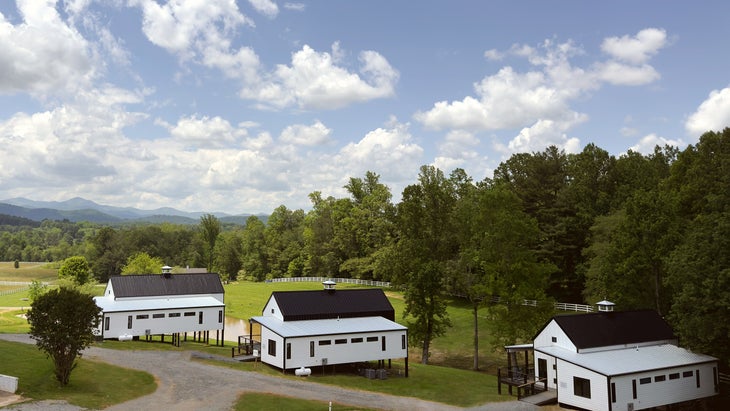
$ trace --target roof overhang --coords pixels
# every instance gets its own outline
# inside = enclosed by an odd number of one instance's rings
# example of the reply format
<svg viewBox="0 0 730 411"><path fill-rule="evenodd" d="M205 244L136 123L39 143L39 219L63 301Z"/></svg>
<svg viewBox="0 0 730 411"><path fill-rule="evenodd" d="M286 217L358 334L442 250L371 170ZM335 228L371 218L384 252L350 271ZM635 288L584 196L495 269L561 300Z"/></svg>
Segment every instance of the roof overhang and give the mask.
<svg viewBox="0 0 730 411"><path fill-rule="evenodd" d="M535 351L540 352L559 359L606 376L617 376L655 370L679 367L705 363L716 362L717 358L707 355L694 353L683 348L670 344L658 345L600 351L585 353L579 353L556 346L544 347L536 347Z"/></svg>
<svg viewBox="0 0 730 411"><path fill-rule="evenodd" d="M105 313L118 312L143 311L163 310L197 308L206 307L225 307L225 304L213 297L209 296L201 296L199 297L166 298L128 300L116 300L106 297L95 297L94 301Z"/></svg>
<svg viewBox="0 0 730 411"><path fill-rule="evenodd" d="M284 321L272 316L259 316L250 318L283 338L345 334L378 332L393 331L403 331L408 329L406 327L382 317L365 317L334 319L308 320L294 321Z"/></svg>

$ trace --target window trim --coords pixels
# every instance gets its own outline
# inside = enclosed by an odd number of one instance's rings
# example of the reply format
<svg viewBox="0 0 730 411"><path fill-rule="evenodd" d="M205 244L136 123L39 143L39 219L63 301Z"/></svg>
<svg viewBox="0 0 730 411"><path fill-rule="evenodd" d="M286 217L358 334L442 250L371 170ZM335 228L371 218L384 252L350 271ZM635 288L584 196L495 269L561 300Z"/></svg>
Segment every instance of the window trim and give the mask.
<svg viewBox="0 0 730 411"><path fill-rule="evenodd" d="M276 357L276 341L271 339L268 339L268 344L267 351L270 356L275 357Z"/></svg>
<svg viewBox="0 0 730 411"><path fill-rule="evenodd" d="M589 399L591 399L591 388L590 379L588 379L576 376L573 376L573 381L574 395L577 396Z"/></svg>

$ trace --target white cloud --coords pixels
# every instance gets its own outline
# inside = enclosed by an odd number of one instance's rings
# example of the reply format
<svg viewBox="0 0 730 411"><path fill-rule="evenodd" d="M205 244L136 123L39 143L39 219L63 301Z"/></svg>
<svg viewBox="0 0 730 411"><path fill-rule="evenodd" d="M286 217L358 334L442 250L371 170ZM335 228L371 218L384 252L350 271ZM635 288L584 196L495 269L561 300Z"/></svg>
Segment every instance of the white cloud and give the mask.
<svg viewBox="0 0 730 411"><path fill-rule="evenodd" d="M190 59L210 47L219 48L218 40L223 39L237 27L244 24L254 26L253 22L240 12L234 0L183 1L179 0L171 0L164 4L160 4L153 0L132 0L131 3L141 7L143 14L143 31L149 41L184 59Z"/></svg>
<svg viewBox="0 0 730 411"><path fill-rule="evenodd" d="M0 169L0 185L9 190L27 190L31 192L44 191L56 192L58 187L72 186L81 191L88 185L94 185L105 179L118 177L118 168L124 161L115 161L113 152L128 143L122 134L122 129L139 121L144 115L123 110L122 105L140 101L141 96L121 89L108 87L80 92L74 102L46 111L33 114L18 113L0 123L0 155L3 159L3 165Z"/></svg>
<svg viewBox="0 0 730 411"><path fill-rule="evenodd" d="M284 8L288 10L295 11L300 11L298 12L304 11L306 7L304 3L297 3L287 2L285 3L284 4Z"/></svg>
<svg viewBox="0 0 730 411"><path fill-rule="evenodd" d="M666 138L658 136L652 133L643 137L634 145L629 148L630 150L646 155L653 153L656 146L664 147L666 145L677 147L683 147L687 144L681 140L666 139Z"/></svg>
<svg viewBox="0 0 730 411"><path fill-rule="evenodd" d="M249 2L256 11L260 13L269 18L275 18L278 14L279 10L277 4L270 0L249 0Z"/></svg>
<svg viewBox="0 0 730 411"><path fill-rule="evenodd" d="M392 120L386 128L378 128L366 134L360 141L351 143L342 148L334 160L340 174L350 176L362 176L369 170L383 175L384 180L395 181L401 181L411 178L421 164L421 160L424 149L412 141L413 137L408 130L409 124L401 124Z"/></svg>
<svg viewBox="0 0 730 411"><path fill-rule="evenodd" d="M557 146L569 153L576 153L580 151L580 139L573 137L568 137L565 133L576 124L585 120L585 116L575 113L573 118L562 120L553 120L543 119L539 120L529 127L523 128L518 135L509 142L507 147L511 153L518 152L533 152L540 151L551 145Z"/></svg>
<svg viewBox="0 0 730 411"><path fill-rule="evenodd" d="M566 135L575 125L587 120L587 116L571 109L571 103L587 96L605 84L632 86L648 84L659 79L660 75L647 61L666 45L666 32L658 29L645 29L633 37L609 38L603 42L602 49L611 56L608 60L595 62L584 67L574 66L570 61L576 56L584 56L586 52L569 41L560 43L553 40L545 40L537 47L515 44L504 54L496 50L487 50L485 58L500 59L508 55L526 60L533 66L531 70L520 72L510 66L503 67L497 73L485 76L482 80L474 85L474 94L460 100L436 102L430 110L418 112L413 117L427 128L438 130L467 130L473 132L521 130L508 144L496 143L497 148L506 152L539 151L550 145L556 145L570 152L579 150L580 141Z"/></svg>
<svg viewBox="0 0 730 411"><path fill-rule="evenodd" d="M0 12L0 73L0 93L28 92L36 95L51 92L73 92L88 85L95 76L95 68L89 52L89 45L76 29L63 21L54 7L56 1L18 1L17 6L23 22L17 25L10 23Z"/></svg>
<svg viewBox="0 0 730 411"><path fill-rule="evenodd" d="M281 142L303 146L315 146L324 144L330 141L332 130L328 128L322 123L320 121L316 121L312 126L300 125L300 124L288 126L282 131L280 138Z"/></svg>
<svg viewBox="0 0 730 411"><path fill-rule="evenodd" d="M632 37L625 35L621 37L612 37L604 39L601 48L604 52L610 55L614 58L636 65L642 65L667 44L667 40L666 31L662 29L652 28L642 30Z"/></svg>
<svg viewBox="0 0 730 411"><path fill-rule="evenodd" d="M685 123L685 127L687 131L692 137L696 139L707 131L721 131L725 128L730 126L730 86L720 90L713 90L705 101L703 101L694 113L689 116Z"/></svg>
<svg viewBox="0 0 730 411"><path fill-rule="evenodd" d="M292 55L291 66L280 65L271 73L263 75L267 80L246 85L240 94L242 98L255 100L265 107L282 108L294 105L304 109L334 109L344 107L352 103L393 96L394 87L399 75L383 56L373 51L360 52L361 76L337 65L336 61L340 53L336 42L333 46L333 53L317 52L307 45Z"/></svg>
<svg viewBox="0 0 730 411"><path fill-rule="evenodd" d="M442 170L448 172L458 167L464 169L477 168L472 166L473 162L481 159L480 155L477 149L479 144L479 139L472 133L462 130L455 130L447 133L444 141L438 145L438 153L434 161L433 165ZM479 174L484 170L478 170Z"/></svg>
<svg viewBox="0 0 730 411"><path fill-rule="evenodd" d="M618 85L636 86L650 83L659 79L661 75L651 66L646 64L639 66L634 66L625 64L615 61L609 61L597 64L595 70L597 71L597 75L601 80L611 84Z"/></svg>
<svg viewBox="0 0 730 411"><path fill-rule="evenodd" d="M180 119L176 125L169 128L171 136L187 144L202 148L225 147L235 145L247 134L246 129L236 129L227 121L218 116L210 118L206 116L199 118L196 116L189 117Z"/></svg>
<svg viewBox="0 0 730 411"><path fill-rule="evenodd" d="M503 59L505 55L501 52L495 49L491 49L484 52L484 57L489 60L498 61Z"/></svg>

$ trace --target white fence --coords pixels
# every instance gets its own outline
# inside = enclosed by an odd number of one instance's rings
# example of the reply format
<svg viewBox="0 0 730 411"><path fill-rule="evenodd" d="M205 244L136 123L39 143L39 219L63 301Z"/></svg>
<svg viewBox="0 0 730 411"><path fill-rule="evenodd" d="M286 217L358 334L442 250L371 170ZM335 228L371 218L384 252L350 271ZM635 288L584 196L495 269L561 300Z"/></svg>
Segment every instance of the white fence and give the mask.
<svg viewBox="0 0 730 411"><path fill-rule="evenodd" d="M362 285L380 287L389 287L391 286L390 282L345 278L317 277L286 277L282 278L276 278L266 281L271 282L316 282L333 281L336 283Z"/></svg>
<svg viewBox="0 0 730 411"><path fill-rule="evenodd" d="M314 277L286 277L282 278L276 278L266 281L273 282L322 282L330 280L337 283L362 285L380 287L391 287L390 282L377 281L346 278ZM589 313L594 311L593 306L581 304L555 302L555 308L560 311L566 311L585 312ZM523 305L537 307L539 301L525 299L522 303ZM501 300L499 296L493 296L490 300L492 302L497 303ZM463 297L465 296L455 295L458 296Z"/></svg>
<svg viewBox="0 0 730 411"><path fill-rule="evenodd" d="M3 296L21 292L28 290L30 283L26 282L1 281L0 282L0 286L20 286L16 288L0 291L0 296Z"/></svg>

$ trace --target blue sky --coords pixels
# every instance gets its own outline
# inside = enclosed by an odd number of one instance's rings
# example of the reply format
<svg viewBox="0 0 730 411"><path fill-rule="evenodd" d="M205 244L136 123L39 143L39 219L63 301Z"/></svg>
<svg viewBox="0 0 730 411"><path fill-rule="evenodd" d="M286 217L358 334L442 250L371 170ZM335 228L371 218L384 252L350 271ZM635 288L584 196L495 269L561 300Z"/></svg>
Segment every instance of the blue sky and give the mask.
<svg viewBox="0 0 730 411"><path fill-rule="evenodd" d="M363 177L367 170L379 174L398 202L402 188L415 182L420 165L433 164L447 173L459 166L477 181L491 176L495 167L514 153L542 151L550 144L575 153L591 142L617 156L631 149L648 154L656 144L683 147L696 143L702 132L730 127L730 55L728 51L730 2L611 1L412 1L128 0L8 0L0 2L0 200L15 197L60 201L79 196L104 204L149 209L167 206L189 211L266 214L282 204L291 209L311 207L307 195L315 190L338 198L348 196L343 187L351 177Z"/></svg>

